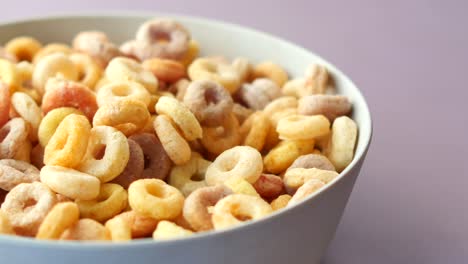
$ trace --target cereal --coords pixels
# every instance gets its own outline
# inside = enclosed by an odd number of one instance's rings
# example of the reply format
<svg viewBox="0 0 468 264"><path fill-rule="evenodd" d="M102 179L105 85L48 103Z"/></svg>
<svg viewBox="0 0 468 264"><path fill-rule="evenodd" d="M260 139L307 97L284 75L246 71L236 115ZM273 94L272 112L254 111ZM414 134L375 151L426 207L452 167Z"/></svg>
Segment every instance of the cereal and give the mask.
<svg viewBox="0 0 468 264"><path fill-rule="evenodd" d="M0 59L4 59L9 61L13 63L17 63L18 61L18 60L15 55L9 52L4 48L0 46Z"/></svg>
<svg viewBox="0 0 468 264"><path fill-rule="evenodd" d="M217 126L222 124L223 120L229 116L233 107L233 101L229 93L221 86L217 83L209 80L201 80L192 82L188 87L183 98L184 104L191 110L203 126Z"/></svg>
<svg viewBox="0 0 468 264"><path fill-rule="evenodd" d="M213 225L216 230L229 228L240 224L245 221L256 220L265 217L273 211L270 205L261 198L242 194L233 194L222 199L214 206L212 218Z"/></svg>
<svg viewBox="0 0 468 264"><path fill-rule="evenodd" d="M31 142L27 139L25 141L21 143L16 154L13 158L13 159L30 163L30 155L32 147L32 146Z"/></svg>
<svg viewBox="0 0 468 264"><path fill-rule="evenodd" d="M35 66L32 78L32 82L33 86L41 93L39 94L44 94L45 90L45 86L49 78L59 76L67 80L74 81L78 80L79 76L79 73L77 68L71 59L61 53L53 53L55 54L48 55L41 59Z"/></svg>
<svg viewBox="0 0 468 264"><path fill-rule="evenodd" d="M36 53L42 48L42 44L37 40L31 37L22 36L24 37L18 37L13 39L6 43L5 47L6 51L10 53L16 57L20 61L32 61Z"/></svg>
<svg viewBox="0 0 468 264"><path fill-rule="evenodd" d="M27 162L17 160L9 159L2 159L0 162L0 188L4 190L9 191L19 184L24 183L31 183L39 180L39 170L35 167Z"/></svg>
<svg viewBox="0 0 468 264"><path fill-rule="evenodd" d="M44 117L40 123L38 130L38 137L41 147L45 147L55 132L60 123L64 120L63 119L69 115L74 114L82 115L83 113L79 110L75 108L69 107L59 107L61 108L56 108L48 112Z"/></svg>
<svg viewBox="0 0 468 264"><path fill-rule="evenodd" d="M59 53L60 53L67 56L73 53L73 51L68 45L61 43L50 43L45 46L36 53L33 59L33 64L36 64L45 57L52 54Z"/></svg>
<svg viewBox="0 0 468 264"><path fill-rule="evenodd" d="M180 190L184 196L187 196L195 190L206 186L204 179L206 171L211 162L206 160L199 154L195 152L192 152L190 160L186 163L182 165L176 166L172 168L168 183L173 186Z"/></svg>
<svg viewBox="0 0 468 264"><path fill-rule="evenodd" d="M91 241L110 240L110 235L107 229L103 225L96 221L91 219L84 218L79 220L72 226L64 231L60 237L60 240L70 240L87 241Z"/></svg>
<svg viewBox="0 0 468 264"><path fill-rule="evenodd" d="M349 114L351 110L351 104L346 96L338 95L311 95L302 98L299 100L298 109L298 114L309 115L323 115L333 122L337 117Z"/></svg>
<svg viewBox="0 0 468 264"><path fill-rule="evenodd" d="M141 178L144 170L145 164L145 157L142 149L137 142L131 139L128 139L129 154L129 158L124 169L117 177L112 180L113 183L116 183L127 189L130 184L134 181Z"/></svg>
<svg viewBox="0 0 468 264"><path fill-rule="evenodd" d="M111 82L103 86L98 90L97 95L97 102L100 107L106 104L122 100L128 100L128 99L141 101L143 103L148 107L150 103L150 94L143 85L139 83L131 81L127 81L123 82Z"/></svg>
<svg viewBox="0 0 468 264"><path fill-rule="evenodd" d="M45 165L40 172L40 180L49 187L49 188L58 193L73 199L88 200L95 199L99 195L100 185L100 181L96 177L68 168L57 166L51 166Z"/></svg>
<svg viewBox="0 0 468 264"><path fill-rule="evenodd" d="M92 57L98 62L101 67L105 67L113 58L119 56L120 54L118 47L111 42L108 38L105 33L97 31L84 31L76 35L73 41L72 45L75 50L86 53Z"/></svg>
<svg viewBox="0 0 468 264"><path fill-rule="evenodd" d="M250 77L251 72L253 67L247 58L246 58L238 57L240 58L236 58L232 61L232 65L238 72L242 83L248 81Z"/></svg>
<svg viewBox="0 0 468 264"><path fill-rule="evenodd" d="M3 212L0 209L0 234L3 235L14 235L15 233L12 226L11 225L8 215Z"/></svg>
<svg viewBox="0 0 468 264"><path fill-rule="evenodd" d="M242 104L234 103L232 110L232 112L240 124L243 124L246 119L252 114L254 113L254 111L241 105Z"/></svg>
<svg viewBox="0 0 468 264"><path fill-rule="evenodd" d="M136 181L131 184L128 190L128 197L131 208L138 213L148 216L158 220L169 220L175 218L181 213L184 202L184 197L180 191L161 180L157 179L144 179Z"/></svg>
<svg viewBox="0 0 468 264"><path fill-rule="evenodd" d="M333 123L331 136L330 147L328 155L329 160L332 162L338 172L343 171L346 166L352 161L357 138L357 126L355 122L348 117L344 116L335 119Z"/></svg>
<svg viewBox="0 0 468 264"><path fill-rule="evenodd" d="M198 80L208 80L216 82L222 85L229 93L233 94L238 90L240 83L240 76L236 69L232 65L225 63L209 58L198 58L193 61L188 68L188 74L191 80L195 81Z"/></svg>
<svg viewBox="0 0 468 264"><path fill-rule="evenodd" d="M185 78L183 78L172 84L168 87L168 91L175 95L175 96L179 101L183 101L184 99L185 94L188 87L191 83L190 81Z"/></svg>
<svg viewBox="0 0 468 264"><path fill-rule="evenodd" d="M20 149L22 143L27 139L28 133L28 128L26 122L21 118L13 118L4 125L0 130L0 158L4 159L7 158L14 158L17 154Z"/></svg>
<svg viewBox="0 0 468 264"><path fill-rule="evenodd" d="M20 88L20 80L18 72L16 67L15 64L9 61L4 59L0 59L0 81L6 85L8 86L11 95L19 86Z"/></svg>
<svg viewBox="0 0 468 264"><path fill-rule="evenodd" d="M273 200L270 204L274 212L280 209L285 208L288 204L288 203L291 199L293 197L287 194L286 194L278 196L275 200Z"/></svg>
<svg viewBox="0 0 468 264"><path fill-rule="evenodd" d="M294 161L288 169L299 168L307 168L305 169L314 168L325 170L336 171L335 167L334 166L325 156L317 154L308 154L299 157Z"/></svg>
<svg viewBox="0 0 468 264"><path fill-rule="evenodd" d="M252 79L254 80L258 78L266 78L270 79L276 83L281 88L288 79L288 76L285 70L283 69L278 65L272 62L268 61L267 62L263 62L256 65L255 66L252 71L251 78Z"/></svg>
<svg viewBox="0 0 468 264"><path fill-rule="evenodd" d="M226 150L236 146L241 143L241 136L239 132L239 123L234 114L230 114L228 118L224 120L222 126L216 127L203 127L203 137L201 140L202 145L207 149L210 153L218 155Z"/></svg>
<svg viewBox="0 0 468 264"><path fill-rule="evenodd" d="M174 223L167 221L162 221L160 222L159 222L156 229L153 234L153 238L156 240L163 240L179 238L185 237L189 236L193 234L193 232L177 225Z"/></svg>
<svg viewBox="0 0 468 264"><path fill-rule="evenodd" d="M41 123L42 117L41 109L32 98L28 95L24 93L20 92L15 92L11 97L11 105L15 112L27 122L30 128L29 131L29 139L33 141L37 141L39 124Z"/></svg>
<svg viewBox="0 0 468 264"><path fill-rule="evenodd" d="M117 216L109 220L105 223L105 226L108 231L110 235L111 240L115 242L123 242L128 241L132 239L130 223L126 221L122 218Z"/></svg>
<svg viewBox="0 0 468 264"><path fill-rule="evenodd" d="M158 220L139 214L134 211L130 211L119 214L113 218L120 218L127 223L130 228L130 233L132 238L145 237L152 234L158 224Z"/></svg>
<svg viewBox="0 0 468 264"><path fill-rule="evenodd" d="M256 197L260 197L255 188L248 182L243 178L241 177L231 177L222 183L226 186L234 192L232 193L251 195Z"/></svg>
<svg viewBox="0 0 468 264"><path fill-rule="evenodd" d="M283 180L278 176L271 174L269 174L263 173L259 178L253 185L253 186L258 194L262 197L268 199L270 199L278 197L284 190Z"/></svg>
<svg viewBox="0 0 468 264"><path fill-rule="evenodd" d="M80 214L78 207L75 203L71 202L57 203L49 212L44 219L39 227L36 237L38 239L59 239L62 233L68 228L75 224L79 220Z"/></svg>
<svg viewBox="0 0 468 264"><path fill-rule="evenodd" d="M317 138L325 135L330 132L330 122L325 116L321 115L308 116L300 115L292 115L281 118L278 122L276 129L281 139L304 140L308 140Z"/></svg>
<svg viewBox="0 0 468 264"><path fill-rule="evenodd" d="M217 185L215 186L204 187L194 191L186 198L185 203L183 209L183 215L186 220L194 230L198 231L202 231L209 230L213 229L212 218L212 214L209 212L208 207L214 206L218 201L232 193L231 189L230 189L223 185Z"/></svg>
<svg viewBox="0 0 468 264"><path fill-rule="evenodd" d="M227 150L218 156L212 164L208 168L206 172L205 179L208 185L214 185L223 182L232 177L242 177L250 183L254 183L261 175L263 168L263 164L261 154L254 148L247 146L238 146Z"/></svg>
<svg viewBox="0 0 468 264"><path fill-rule="evenodd" d="M186 73L184 65L181 63L173 60L156 58L151 58L153 59L145 60L142 64L143 68L147 69L155 75L158 80L164 82L173 83L185 77Z"/></svg>
<svg viewBox="0 0 468 264"><path fill-rule="evenodd" d="M105 70L105 77L111 81L133 81L141 84L151 93L155 93L158 88L158 80L153 74L153 73L143 68L139 63L134 60L127 58L122 57L118 57L111 60Z"/></svg>
<svg viewBox="0 0 468 264"><path fill-rule="evenodd" d="M298 104L298 100L294 97L290 96L283 96L272 101L266 106L265 107L263 111L267 116L271 116L276 113L284 110L290 108L296 108Z"/></svg>
<svg viewBox="0 0 468 264"><path fill-rule="evenodd" d="M337 177L338 173L334 171L325 170L321 170L316 168L304 169L306 168L294 168L287 171L286 172L283 178L285 186L289 194L293 193L301 186L306 182L311 179L316 179L321 181L325 183L325 184L331 181Z"/></svg>
<svg viewBox="0 0 468 264"><path fill-rule="evenodd" d="M312 64L307 68L306 73L306 82L305 86L307 90L307 95L316 94L325 94L328 84L329 79L329 75L327 70L324 66L316 64Z"/></svg>
<svg viewBox="0 0 468 264"><path fill-rule="evenodd" d="M265 170L269 172L274 174L278 174L286 170L299 156L311 153L314 148L314 140L286 140L281 142L269 152L264 158L264 162Z"/></svg>
<svg viewBox="0 0 468 264"><path fill-rule="evenodd" d="M254 81L250 84L246 83L242 85L241 89L239 90L239 94L242 101L250 108L256 110L261 110L272 101L280 97L281 95L281 91L277 84L271 80L266 78L259 78Z"/></svg>
<svg viewBox="0 0 468 264"><path fill-rule="evenodd" d="M164 115L160 115L156 117L154 122L154 126L156 133L161 141L163 147L167 154L173 162L177 165L184 164L190 160L191 152L190 146L187 142L179 133L169 117Z"/></svg>
<svg viewBox="0 0 468 264"><path fill-rule="evenodd" d="M83 157L77 169L88 174L90 174L98 178L102 183L110 181L119 175L124 169L129 159L129 148L127 140L124 134L112 127L106 126L98 126L91 129L88 143L86 153Z"/></svg>
<svg viewBox="0 0 468 264"><path fill-rule="evenodd" d="M90 88L90 89L94 89L95 86L101 77L103 71L99 64L91 57L89 55L81 53L74 53L69 57L76 67L78 71L78 75L79 77L77 81Z"/></svg>
<svg viewBox="0 0 468 264"><path fill-rule="evenodd" d="M188 49L186 53L179 61L186 67L192 63L196 58L199 54L199 50L200 48L198 42L197 42L192 39L189 43L188 45Z"/></svg>
<svg viewBox="0 0 468 264"><path fill-rule="evenodd" d="M304 183L301 187L299 187L288 203L287 207L288 206L292 206L298 203L309 196L318 191L325 186L324 182L318 179L310 179Z"/></svg>
<svg viewBox="0 0 468 264"><path fill-rule="evenodd" d="M8 122L9 118L9 114L11 102L9 89L8 85L0 81L0 127L1 127L6 123Z"/></svg>
<svg viewBox="0 0 468 264"><path fill-rule="evenodd" d="M267 116L262 112L257 112L249 116L242 125L240 129L240 132L243 138L243 145L250 146L260 151L263 149L264 145L270 129L270 122Z"/></svg>
<svg viewBox="0 0 468 264"><path fill-rule="evenodd" d="M44 165L43 161L44 157L44 147L41 146L41 144L35 144L37 145L33 147L30 154L30 158L31 164L35 166L36 168L41 169Z"/></svg>
<svg viewBox="0 0 468 264"><path fill-rule="evenodd" d="M297 98L300 98L307 95L306 92L306 79L302 78L297 78L288 81L284 84L281 90L284 95L289 96L293 96Z"/></svg>
<svg viewBox="0 0 468 264"><path fill-rule="evenodd" d="M25 236L35 236L39 228L39 226L48 213L56 203L56 196L45 184L38 182L31 183L23 183L18 185L9 192L6 197L4 202L1 206L1 210L7 215L14 230L17 234Z"/></svg>

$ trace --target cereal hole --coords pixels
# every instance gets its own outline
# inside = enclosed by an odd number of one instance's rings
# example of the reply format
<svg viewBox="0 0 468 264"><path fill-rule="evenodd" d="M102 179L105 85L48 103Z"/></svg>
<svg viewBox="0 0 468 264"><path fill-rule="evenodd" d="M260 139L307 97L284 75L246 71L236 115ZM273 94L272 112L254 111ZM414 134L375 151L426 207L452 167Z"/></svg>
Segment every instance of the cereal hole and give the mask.
<svg viewBox="0 0 468 264"><path fill-rule="evenodd" d="M93 152L93 155L94 159L99 160L101 160L104 156L106 148L106 145L104 144L100 144L96 146Z"/></svg>
<svg viewBox="0 0 468 264"><path fill-rule="evenodd" d="M220 99L217 92L213 89L206 89L204 95L205 101L206 101L208 105L215 104L217 104L218 103Z"/></svg>

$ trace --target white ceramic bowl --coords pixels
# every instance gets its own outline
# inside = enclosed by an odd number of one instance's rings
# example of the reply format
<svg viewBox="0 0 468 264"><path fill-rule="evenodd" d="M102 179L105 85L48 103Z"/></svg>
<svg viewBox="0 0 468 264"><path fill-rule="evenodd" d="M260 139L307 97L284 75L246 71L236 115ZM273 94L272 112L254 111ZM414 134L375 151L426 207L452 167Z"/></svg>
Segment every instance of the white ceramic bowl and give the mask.
<svg viewBox="0 0 468 264"><path fill-rule="evenodd" d="M0 236L0 263L62 263L73 264L93 263L108 264L147 263L181 264L192 263L215 264L262 263L277 264L292 263L318 263L334 234L369 147L372 132L371 119L367 104L359 90L341 71L315 54L295 45L264 33L230 24L205 19L182 16L151 14L119 15L88 15L52 17L11 22L0 26L0 44L18 35L31 35L44 42L69 42L78 31L94 29L106 32L112 40L118 43L133 38L138 26L147 19L158 16L173 17L184 24L190 31L194 39L200 43L202 55L244 56L254 61L272 60L285 67L291 76L301 76L310 63L316 62L326 65L334 79L338 92L349 97L353 104L353 118L359 126L359 136L354 160L328 187L292 208L278 212L264 219L246 224L236 228L219 232L206 232L187 239L158 242L147 239L118 244L104 243L51 242L16 237Z"/></svg>

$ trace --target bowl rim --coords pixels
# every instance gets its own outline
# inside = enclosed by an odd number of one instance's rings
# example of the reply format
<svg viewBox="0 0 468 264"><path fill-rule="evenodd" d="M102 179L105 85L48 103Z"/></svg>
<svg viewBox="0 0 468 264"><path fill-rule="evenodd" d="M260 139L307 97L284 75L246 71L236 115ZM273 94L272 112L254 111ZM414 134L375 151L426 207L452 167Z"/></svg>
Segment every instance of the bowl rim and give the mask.
<svg viewBox="0 0 468 264"><path fill-rule="evenodd" d="M369 130L366 137L357 143L365 145L360 151L356 151L352 161L339 175L325 186L312 195L290 208L276 211L267 217L253 221L250 221L238 226L222 230L213 230L197 233L192 236L167 240L156 241L151 238L139 239L133 240L128 243L111 243L108 241L88 241L85 243L78 241L58 241L38 240L33 238L17 236L0 235L0 242L7 242L16 243L20 246L37 247L54 247L55 249L78 250L86 250L90 251L129 248L135 248L165 246L169 246L173 244L179 246L183 243L196 243L197 240L208 239L214 236L219 236L238 231L242 229L255 228L255 226L275 220L280 217L285 217L295 211L317 199L336 185L358 164L364 159L372 140L373 132L373 123L371 114L366 100L362 92L349 77L328 60L323 59L321 56L312 51L292 42L264 31L234 23L211 18L168 12L154 12L133 10L131 11L92 11L70 12L54 13L46 15L30 16L24 18L10 19L0 22L0 27L24 23L29 23L37 21L73 19L108 18L127 18L167 17L176 19L180 18L202 24L208 24L220 27L228 27L240 31L252 33L301 51L307 53L311 54L327 63L327 67L334 72L351 85L350 89L354 89L358 98L363 102L365 119L369 122ZM359 134L362 130L359 126Z"/></svg>

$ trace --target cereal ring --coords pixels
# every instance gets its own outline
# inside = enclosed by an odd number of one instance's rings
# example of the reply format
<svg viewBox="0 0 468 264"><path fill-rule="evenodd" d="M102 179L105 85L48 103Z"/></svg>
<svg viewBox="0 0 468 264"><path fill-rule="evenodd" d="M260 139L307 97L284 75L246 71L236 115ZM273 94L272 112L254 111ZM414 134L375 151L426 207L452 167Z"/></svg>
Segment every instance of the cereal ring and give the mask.
<svg viewBox="0 0 468 264"><path fill-rule="evenodd" d="M212 154L219 154L226 150L231 148L240 144L241 140L241 136L239 132L239 123L234 114L231 114L225 121L224 119L223 125L219 127L203 127L203 137L201 140L202 145Z"/></svg>
<svg viewBox="0 0 468 264"><path fill-rule="evenodd" d="M303 168L294 168L289 170L285 173L283 178L285 187L289 194L293 194L298 188L311 179L316 179L326 183L324 184L328 183L338 176L338 173L334 171L316 169L316 168L305 169Z"/></svg>
<svg viewBox="0 0 468 264"><path fill-rule="evenodd" d="M240 77L241 83L248 81L253 68L251 64L248 59L244 58L236 58L232 61L232 65L238 72Z"/></svg>
<svg viewBox="0 0 468 264"><path fill-rule="evenodd" d="M0 188L9 191L21 183L29 183L39 181L39 170L32 165L26 162L17 160L9 159L2 159L0 162Z"/></svg>
<svg viewBox="0 0 468 264"><path fill-rule="evenodd" d="M188 49L185 55L179 61L186 67L187 67L198 57L199 53L199 46L198 42L197 42L192 39L189 43L188 45Z"/></svg>
<svg viewBox="0 0 468 264"><path fill-rule="evenodd" d="M77 34L73 40L72 45L74 49L85 53L89 55L95 59L101 67L104 67L114 58L121 55L121 54L117 46L110 41L105 33L98 31L84 31Z"/></svg>
<svg viewBox="0 0 468 264"><path fill-rule="evenodd" d="M298 102L297 98L290 96L284 96L279 98L278 98L269 103L264 109L263 111L268 117L273 116L273 114L281 111L288 108L296 108L298 104Z"/></svg>
<svg viewBox="0 0 468 264"><path fill-rule="evenodd" d="M59 53L60 53L67 56L73 53L73 51L67 44L59 43L49 43L41 49L36 53L33 59L33 64L36 64L45 57L52 54Z"/></svg>
<svg viewBox="0 0 468 264"><path fill-rule="evenodd" d="M173 83L185 77L186 73L185 68L183 64L177 61L167 59L154 58L146 60L142 63L142 67L153 73L159 81L167 82L169 83Z"/></svg>
<svg viewBox="0 0 468 264"><path fill-rule="evenodd" d="M295 108L287 108L274 113L273 114L273 115L269 117L271 122L271 125L276 128L278 124L279 120L284 119L282 118L289 117L295 115L297 115L297 109Z"/></svg>
<svg viewBox="0 0 468 264"><path fill-rule="evenodd" d="M109 103L127 99L140 101L149 107L150 101L150 94L143 85L139 83L131 81L126 81L124 82L111 82L103 86L98 90L97 95L97 102L100 107L104 105Z"/></svg>
<svg viewBox="0 0 468 264"><path fill-rule="evenodd" d="M299 187L288 203L287 206L292 206L298 204L298 203L314 193L315 193L325 186L325 184L323 181L316 179L310 179L304 183L301 187Z"/></svg>
<svg viewBox="0 0 468 264"><path fill-rule="evenodd" d="M31 142L30 141L26 139L25 141L21 143L16 154L13 158L15 160L23 161L29 163L30 163L30 157L32 146Z"/></svg>
<svg viewBox="0 0 468 264"><path fill-rule="evenodd" d="M318 94L325 94L328 85L329 79L329 75L327 70L324 66L316 64L312 64L307 68L306 73L306 85L305 83L306 90L307 95Z"/></svg>
<svg viewBox="0 0 468 264"><path fill-rule="evenodd" d="M175 218L181 213L184 202L184 197L180 191L161 180L157 179L142 179L136 181L131 184L128 190L128 198L130 206L134 211L158 220L169 220Z"/></svg>
<svg viewBox="0 0 468 264"><path fill-rule="evenodd" d="M155 132L153 125L155 118L156 120L157 115L151 115L151 116L147 121L147 122L143 128L138 132L141 133L147 133L154 134Z"/></svg>
<svg viewBox="0 0 468 264"><path fill-rule="evenodd" d="M241 100L250 108L256 110L261 110L265 108L270 102L277 98L281 96L281 91L277 84L271 80L266 78L260 78L255 80L250 84L246 83L240 88L239 93Z"/></svg>
<svg viewBox="0 0 468 264"><path fill-rule="evenodd" d="M193 234L193 232L177 225L177 224L167 221L164 220L159 222L153 234L153 239L158 240L164 240L180 238L189 236Z"/></svg>
<svg viewBox="0 0 468 264"><path fill-rule="evenodd" d="M108 231L110 235L111 240L115 242L121 242L128 241L132 239L130 223L126 221L122 218L118 216L117 216L105 222L105 226Z"/></svg>
<svg viewBox="0 0 468 264"><path fill-rule="evenodd" d="M129 148L127 139L123 133L112 127L106 126L98 126L91 129L88 143L86 153L83 157L77 169L88 174L90 174L98 178L102 183L110 181L119 175L124 169L129 159Z"/></svg>
<svg viewBox="0 0 468 264"><path fill-rule="evenodd" d="M332 123L338 116L348 115L351 110L351 104L346 96L338 95L311 95L302 98L299 100L298 109L298 114L309 115L325 115Z"/></svg>
<svg viewBox="0 0 468 264"><path fill-rule="evenodd" d="M188 196L192 192L195 190L206 186L204 179L207 167L212 163L206 160L199 154L195 152L192 152L190 160L186 164L175 166L172 170L169 178L168 183L173 186L180 190L184 196Z"/></svg>
<svg viewBox="0 0 468 264"><path fill-rule="evenodd" d="M283 181L281 177L271 174L267 174L263 173L259 178L253 185L253 186L257 192L260 196L266 199L270 199L278 197L280 194L284 192L284 188Z"/></svg>
<svg viewBox="0 0 468 264"><path fill-rule="evenodd" d="M122 219L129 224L131 233L131 237L134 238L145 237L151 234L155 229L158 223L158 220L139 214L134 211L129 211L120 214L115 217L123 218Z"/></svg>
<svg viewBox="0 0 468 264"><path fill-rule="evenodd" d="M88 200L95 199L99 195L100 181L96 177L68 168L57 166L51 166L45 165L40 172L40 180L56 192L73 199Z"/></svg>
<svg viewBox="0 0 468 264"><path fill-rule="evenodd" d="M251 195L256 197L260 197L255 188L248 182L244 179L240 177L231 177L222 183L233 191L233 193L240 194Z"/></svg>
<svg viewBox="0 0 468 264"><path fill-rule="evenodd" d="M307 96L306 89L306 79L302 78L297 78L288 81L284 84L281 90L284 95L289 96L293 96L297 98L301 98L302 97Z"/></svg>
<svg viewBox="0 0 468 264"><path fill-rule="evenodd" d="M88 120L83 115L71 114L64 118L47 144L44 151L44 163L47 165L57 165L72 168L78 166L86 152L87 144L83 144L83 142L88 142L90 135L91 127Z"/></svg>
<svg viewBox="0 0 468 264"><path fill-rule="evenodd" d="M330 133L330 122L325 116L321 115L308 116L300 115L292 115L281 118L280 121L279 119L276 129L281 139L304 140L314 139L325 135Z"/></svg>
<svg viewBox="0 0 468 264"><path fill-rule="evenodd" d="M22 36L24 37L18 37L13 39L8 42L5 46L6 51L12 54L20 61L31 61L37 52L42 48L42 44L37 40L31 37Z"/></svg>
<svg viewBox="0 0 468 264"><path fill-rule="evenodd" d="M190 141L202 137L202 129L198 121L192 112L183 104L176 99L170 97L164 96L160 98L155 106L156 112L160 115L165 115L169 116L180 129L184 138Z"/></svg>
<svg viewBox="0 0 468 264"><path fill-rule="evenodd" d="M195 81L198 80L208 80L216 82L222 85L229 93L233 94L238 90L240 83L240 78L239 74L235 68L230 65L211 58L198 58L193 61L188 68L188 74L191 80Z"/></svg>
<svg viewBox="0 0 468 264"><path fill-rule="evenodd" d="M112 180L113 183L119 184L126 189L127 189L130 184L134 181L138 179L142 178L142 174L144 169L145 162L145 158L142 149L137 142L131 139L128 139L129 153L129 159L124 169L117 177Z"/></svg>
<svg viewBox="0 0 468 264"><path fill-rule="evenodd" d="M31 154L30 158L31 164L35 166L36 168L41 169L44 165L43 161L44 155L44 148L39 144L37 144L37 145L33 147L30 154Z"/></svg>
<svg viewBox="0 0 468 264"><path fill-rule="evenodd" d="M353 158L354 154L354 149L356 144L358 131L356 123L350 118L346 116L341 116L343 117L336 118L333 123L331 136L330 147L328 155L329 160L332 162L338 172L340 172L344 170L348 164L350 164Z"/></svg>
<svg viewBox="0 0 468 264"><path fill-rule="evenodd" d="M240 124L243 124L247 119L250 115L254 113L254 111L237 103L234 103L233 107L232 112L235 116Z"/></svg>
<svg viewBox="0 0 468 264"><path fill-rule="evenodd" d="M209 80L201 80L192 82L188 87L183 98L184 104L191 110L202 125L209 126L219 126L230 114L233 108L233 100L229 93L217 83Z"/></svg>
<svg viewBox="0 0 468 264"><path fill-rule="evenodd" d="M11 225L8 215L3 212L0 209L0 234L3 235L14 235L15 233L12 226Z"/></svg>
<svg viewBox="0 0 468 264"><path fill-rule="evenodd" d="M3 204L2 204L1 209L9 218L14 231L19 235L28 236L35 236L39 227L39 226L48 213L56 203L56 196L45 184L38 182L34 182L32 183L23 183L18 185L8 193Z"/></svg>
<svg viewBox="0 0 468 264"><path fill-rule="evenodd" d="M87 241L91 241L110 240L110 235L107 229L101 224L95 220L89 219L84 218L79 220L72 226L63 232L61 236L60 235L60 240L68 240Z"/></svg>
<svg viewBox="0 0 468 264"><path fill-rule="evenodd" d="M187 142L179 133L169 117L165 115L160 115L156 117L154 123L154 127L157 135L161 142L163 147L167 154L173 162L177 165L184 164L190 160L191 152L190 147Z"/></svg>
<svg viewBox="0 0 468 264"><path fill-rule="evenodd" d="M0 159L10 158L14 158L17 154L22 144L27 138L28 134L28 130L26 122L21 118L13 118L4 125L0 130Z"/></svg>
<svg viewBox="0 0 468 264"><path fill-rule="evenodd" d="M59 76L67 80L74 81L78 80L79 76L78 70L74 63L68 57L61 53L56 53L47 56L38 61L37 65L35 66L32 78L32 82L33 86L38 90L40 94L44 94L46 84L49 78Z"/></svg>
<svg viewBox="0 0 468 264"><path fill-rule="evenodd" d="M99 222L104 222L109 219L118 214L126 208L127 204L127 193L124 188L117 184L107 183L101 186L99 194L95 199L86 201L78 200L76 202L79 208L79 211L82 218L90 218L95 220Z"/></svg>
<svg viewBox="0 0 468 264"><path fill-rule="evenodd" d="M143 152L144 156L144 169L141 178L155 178L163 180L168 176L171 170L172 164L171 160L165 151L159 139L155 135L146 133L132 135L129 139L134 140L141 148Z"/></svg>
<svg viewBox="0 0 468 264"><path fill-rule="evenodd" d="M57 193L56 195L57 201L57 203L69 202L73 202L73 200L68 197L65 196L61 194Z"/></svg>
<svg viewBox="0 0 468 264"><path fill-rule="evenodd" d="M132 81L137 82L141 84L151 93L155 93L158 88L158 80L153 74L153 73L143 68L139 63L134 60L127 58L122 57L118 57L111 60L105 70L105 77L112 81Z"/></svg>
<svg viewBox="0 0 468 264"><path fill-rule="evenodd" d="M41 110L34 100L28 95L24 93L20 92L15 92L11 98L11 105L16 113L26 121L30 127L29 133L29 137L31 141L37 141L37 137L38 129L40 123L42 119L42 115Z"/></svg>
<svg viewBox="0 0 468 264"><path fill-rule="evenodd" d="M119 130L127 136L129 136L141 130L145 126L147 122L150 117L150 115L145 104L140 101L127 99L128 100L123 100L112 102L103 106L99 108L94 117L93 122L93 126L99 126L103 125L107 126L111 126Z"/></svg>
<svg viewBox="0 0 468 264"><path fill-rule="evenodd" d="M314 140L287 140L281 142L275 147L265 156L264 161L265 170L269 172L274 174L278 174L286 170L299 156L311 153L314 148Z"/></svg>
<svg viewBox="0 0 468 264"><path fill-rule="evenodd" d="M242 125L240 128L240 133L243 139L243 145L250 146L260 151L262 150L264 145L271 126L268 117L262 112L256 112L249 117Z"/></svg>
<svg viewBox="0 0 468 264"><path fill-rule="evenodd" d="M275 200L273 200L270 204L274 212L280 209L285 208L288 204L288 203L291 199L293 197L287 194L286 194L278 196Z"/></svg>
<svg viewBox="0 0 468 264"><path fill-rule="evenodd" d="M271 206L261 198L242 194L232 194L222 199L214 206L212 218L213 225L215 230L223 229L233 227L246 221L255 220L265 217L273 212Z"/></svg>
<svg viewBox="0 0 468 264"><path fill-rule="evenodd" d="M9 61L13 63L17 63L18 61L18 60L14 54L12 54L9 52L4 48L0 46L0 59L4 59Z"/></svg>
<svg viewBox="0 0 468 264"><path fill-rule="evenodd" d="M0 127L1 127L6 123L8 122L9 118L10 104L11 106L10 94L8 85L0 81Z"/></svg>
<svg viewBox="0 0 468 264"><path fill-rule="evenodd" d="M304 155L297 158L288 169L299 168L315 168L323 170L337 171L336 170L334 166L325 156L317 154L307 154L309 155Z"/></svg>
<svg viewBox="0 0 468 264"><path fill-rule="evenodd" d="M38 130L38 138L41 146L45 147L55 132L57 128L64 118L71 114L84 115L81 111L75 108L69 107L62 107L60 108L56 108L50 111L45 115L40 124Z"/></svg>
<svg viewBox="0 0 468 264"><path fill-rule="evenodd" d="M212 218L212 214L209 212L208 207L214 206L218 201L233 193L230 189L223 185L215 185L217 186L204 187L196 190L189 195L186 199L183 210L183 215L186 220L194 230L198 231L202 231L209 230L213 229Z"/></svg>
<svg viewBox="0 0 468 264"><path fill-rule="evenodd" d="M70 59L75 65L79 73L79 77L78 81L91 89L93 89L100 78L102 74L103 70L94 59L90 56L86 54L80 53L75 53L69 56Z"/></svg>
<svg viewBox="0 0 468 264"><path fill-rule="evenodd" d="M16 67L15 64L9 61L4 59L0 59L0 78L1 82L5 84L9 89L10 94L11 94L18 89L21 85L21 81Z"/></svg>
<svg viewBox="0 0 468 264"><path fill-rule="evenodd" d="M263 168L262 155L255 149L248 146L236 146L221 153L208 168L206 172L205 179L208 185L214 185L223 182L232 177L242 177L250 183L253 183L258 180L262 172Z"/></svg>
<svg viewBox="0 0 468 264"><path fill-rule="evenodd" d="M77 222L78 222L80 216L80 212L77 205L72 202L63 202L55 205L49 212L44 219L39 227L36 237L38 239L59 239L62 233Z"/></svg>
<svg viewBox="0 0 468 264"><path fill-rule="evenodd" d="M187 90L187 89L191 82L188 80L184 78L183 78L172 84L168 87L168 91L173 94L174 94L176 98L180 101L183 101L184 99L185 94Z"/></svg>
<svg viewBox="0 0 468 264"><path fill-rule="evenodd" d="M266 78L270 79L276 83L281 88L288 79L288 75L285 70L278 65L272 62L268 61L267 62L263 62L256 65L255 66L252 71L251 78L254 80L258 78Z"/></svg>

